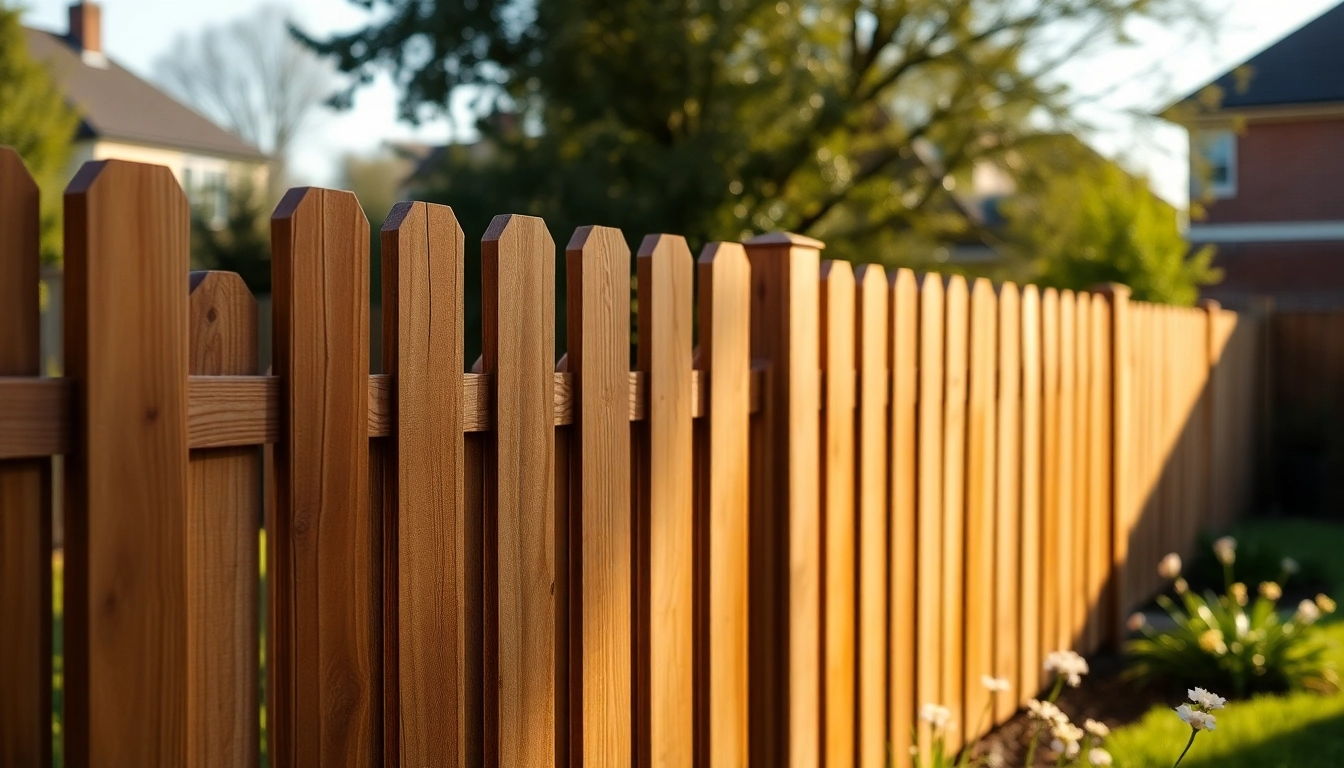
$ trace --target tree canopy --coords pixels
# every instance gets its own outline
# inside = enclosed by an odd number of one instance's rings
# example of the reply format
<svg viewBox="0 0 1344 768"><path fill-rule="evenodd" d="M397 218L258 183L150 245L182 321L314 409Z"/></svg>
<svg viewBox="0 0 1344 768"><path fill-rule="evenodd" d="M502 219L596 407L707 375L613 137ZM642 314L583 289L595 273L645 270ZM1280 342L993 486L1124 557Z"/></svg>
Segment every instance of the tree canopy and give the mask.
<svg viewBox="0 0 1344 768"><path fill-rule="evenodd" d="M1021 141L1072 124L1074 97L1054 74L1061 64L1126 40L1126 27L1138 18L1193 24L1202 18L1200 0L692 0L667 4L627 0L480 0L470 3L424 3L417 0L351 0L373 12L366 28L308 43L353 76L353 88L388 70L402 90L401 115L412 120L444 114L454 97L471 101L481 142L451 148L427 190L455 207L469 234L482 232L491 213L525 212L546 217L560 243L580 223L620 225L632 241L650 231L685 233L694 244L784 228L826 240L828 256L909 263L930 252L932 244L965 234L976 225L950 205L946 195L980 163L1004 164Z"/></svg>
<svg viewBox="0 0 1344 768"><path fill-rule="evenodd" d="M57 263L61 255L61 206L72 142L78 118L64 100L61 91L44 65L30 57L19 10L0 0L0 145L12 146L23 159L41 189L41 248L44 261Z"/></svg>

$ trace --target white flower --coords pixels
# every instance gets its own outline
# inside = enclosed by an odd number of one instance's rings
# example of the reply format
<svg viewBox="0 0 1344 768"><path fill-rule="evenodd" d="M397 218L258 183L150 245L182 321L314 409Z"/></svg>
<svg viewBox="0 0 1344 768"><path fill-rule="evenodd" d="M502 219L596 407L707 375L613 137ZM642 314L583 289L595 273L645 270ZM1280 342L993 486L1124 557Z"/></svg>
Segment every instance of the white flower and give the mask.
<svg viewBox="0 0 1344 768"><path fill-rule="evenodd" d="M1229 536L1224 536L1215 541L1213 545L1213 549L1219 562L1225 566L1232 565L1235 561L1235 554L1237 543L1233 537Z"/></svg>
<svg viewBox="0 0 1344 768"><path fill-rule="evenodd" d="M1210 711L1221 709L1225 706L1226 699L1213 693L1201 688L1188 689L1188 696L1191 702L1206 711Z"/></svg>
<svg viewBox="0 0 1344 768"><path fill-rule="evenodd" d="M1051 727L1051 732L1054 737L1068 744L1077 744L1081 742L1084 736L1084 730L1066 720L1065 721L1056 723Z"/></svg>
<svg viewBox="0 0 1344 768"><path fill-rule="evenodd" d="M983 675L981 679L982 685L989 691L993 693L1005 692L1010 689L1010 684L1008 680L1003 678L997 678L987 675Z"/></svg>
<svg viewBox="0 0 1344 768"><path fill-rule="evenodd" d="M1069 758L1076 757L1080 750L1080 745L1075 742L1065 742L1055 738L1051 743L1051 750L1057 753L1062 754Z"/></svg>
<svg viewBox="0 0 1344 768"><path fill-rule="evenodd" d="M1001 752L997 751L992 751L985 756L985 765L989 768L1004 768L1006 765L1006 760Z"/></svg>
<svg viewBox="0 0 1344 768"><path fill-rule="evenodd" d="M1087 732L1099 738L1104 738L1110 734L1108 726L1101 722L1088 718L1085 722L1085 728Z"/></svg>
<svg viewBox="0 0 1344 768"><path fill-rule="evenodd" d="M1259 594L1264 598L1272 602L1277 601L1282 595L1281 587L1276 582L1262 582L1259 586Z"/></svg>
<svg viewBox="0 0 1344 768"><path fill-rule="evenodd" d="M1320 616L1320 610L1316 603L1310 600L1303 599L1300 603L1295 617L1300 623L1308 625L1313 624Z"/></svg>
<svg viewBox="0 0 1344 768"><path fill-rule="evenodd" d="M1057 706L1050 702L1032 699L1028 703L1029 716L1043 722L1051 725L1068 722L1068 718Z"/></svg>
<svg viewBox="0 0 1344 768"><path fill-rule="evenodd" d="M921 720L928 723L935 729L942 729L947 725L951 718L951 712L948 707L931 703L926 703L921 708L919 716Z"/></svg>
<svg viewBox="0 0 1344 768"><path fill-rule="evenodd" d="M1284 573L1288 575L1293 575L1299 572L1300 567L1296 560L1290 557L1286 557L1282 559L1281 568Z"/></svg>
<svg viewBox="0 0 1344 768"><path fill-rule="evenodd" d="M1112 765L1113 759L1109 752L1099 747L1095 747L1089 750L1088 757L1089 763L1093 766L1108 766Z"/></svg>
<svg viewBox="0 0 1344 768"><path fill-rule="evenodd" d="M1188 704L1182 704L1175 710L1179 717L1196 731L1202 730L1215 731L1216 718L1211 714L1194 709Z"/></svg>
<svg viewBox="0 0 1344 768"><path fill-rule="evenodd" d="M1175 579L1180 575L1182 566L1181 557L1175 553L1170 553L1163 558L1158 567L1159 575L1167 579Z"/></svg>
<svg viewBox="0 0 1344 768"><path fill-rule="evenodd" d="M1127 626L1130 631L1135 632L1139 631L1147 625L1147 620L1145 615L1141 612L1134 612L1129 618L1127 622Z"/></svg>
<svg viewBox="0 0 1344 768"><path fill-rule="evenodd" d="M1055 673L1067 679L1068 684L1072 687L1078 687L1081 682L1081 676L1088 673L1089 669L1087 661L1077 653L1067 650L1051 652L1047 657L1044 666L1045 671Z"/></svg>

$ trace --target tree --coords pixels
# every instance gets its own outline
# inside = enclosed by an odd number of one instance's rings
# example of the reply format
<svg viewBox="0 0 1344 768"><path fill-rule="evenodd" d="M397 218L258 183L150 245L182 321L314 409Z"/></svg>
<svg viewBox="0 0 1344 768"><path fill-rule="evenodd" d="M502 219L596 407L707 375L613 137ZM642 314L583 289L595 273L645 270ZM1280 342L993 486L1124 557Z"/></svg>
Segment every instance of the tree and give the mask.
<svg viewBox="0 0 1344 768"><path fill-rule="evenodd" d="M30 57L19 11L0 0L0 145L12 146L23 159L41 189L41 249L43 260L49 263L59 262L61 255L61 197L70 160L71 148L78 117L63 100L62 91L44 66Z"/></svg>
<svg viewBox="0 0 1344 768"><path fill-rule="evenodd" d="M287 163L290 150L307 125L315 108L329 95L334 87L332 69L289 35L284 9L277 5L264 5L250 16L222 26L210 27L195 35L180 35L169 52L156 63L159 82L171 93L256 146L272 157L268 194L275 200L288 184Z"/></svg>
<svg viewBox="0 0 1344 768"><path fill-rule="evenodd" d="M1221 274L1210 266L1215 248L1207 245L1193 251L1178 229L1177 209L1154 195L1145 179L1129 174L1125 169L1072 141L1073 159L1059 159L1070 152L1055 145L1055 168L1039 151L1032 160L1046 165L1044 181L1009 199L1004 205L1011 251L1035 265L1037 283L1084 291L1104 282L1121 282L1131 287L1134 299L1189 306L1196 302L1200 287L1218 282Z"/></svg>
<svg viewBox="0 0 1344 768"><path fill-rule="evenodd" d="M699 0L652 4L636 0L499 0L428 4L414 0L351 0L375 13L367 28L307 42L361 84L387 69L402 88L401 115L412 120L445 113L454 93L472 95L481 144L446 151L436 197L455 206L465 226L479 233L492 213L515 211L543 215L561 243L575 225L600 222L622 227L632 242L647 232L673 230L699 242L782 228L826 239L830 256L893 261L965 232L971 225L948 201L946 191L980 162L1002 164L1023 139L1073 123L1074 98L1052 74L1061 64L1125 40L1125 27L1137 18L1176 23L1203 19L1198 0Z"/></svg>
<svg viewBox="0 0 1344 768"><path fill-rule="evenodd" d="M194 207L192 213L192 266L196 269L214 269L238 273L254 295L268 295L271 291L271 270L269 228L267 224L269 209L259 190L243 176L235 181L227 193L227 213L222 223L213 220L211 213L199 207Z"/></svg>

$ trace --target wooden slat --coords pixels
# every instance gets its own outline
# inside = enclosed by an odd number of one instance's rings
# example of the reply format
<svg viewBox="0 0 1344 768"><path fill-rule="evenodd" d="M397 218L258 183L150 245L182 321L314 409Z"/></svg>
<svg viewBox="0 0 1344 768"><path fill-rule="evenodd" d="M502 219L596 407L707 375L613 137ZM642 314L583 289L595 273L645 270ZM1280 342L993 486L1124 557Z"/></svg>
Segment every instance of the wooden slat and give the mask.
<svg viewBox="0 0 1344 768"><path fill-rule="evenodd" d="M644 375L647 407L641 431L639 509L637 524L641 552L648 551L648 560L639 564L648 592L637 597L641 607L640 626L647 629L636 655L639 665L648 667L649 688L638 691L637 711L648 717L647 730L640 723L638 751L641 765L690 768L694 759L693 643L693 472L692 397L693 257L683 237L652 234L644 239L637 254L638 318L638 368Z"/></svg>
<svg viewBox="0 0 1344 768"><path fill-rule="evenodd" d="M923 275L920 280L917 440L916 517L917 606L915 627L918 634L915 647L916 700L919 704L945 702L941 674L945 650L942 638L942 611L946 603L942 590L943 494L943 426L944 286L938 275ZM921 755L930 755L931 742L926 726L921 726L918 745Z"/></svg>
<svg viewBox="0 0 1344 768"><path fill-rule="evenodd" d="M578 386L571 449L571 573L579 575L570 597L578 599L579 626L571 626L571 761L595 768L630 764L632 760L632 557L629 420L627 415L630 254L620 230L596 226L577 229L566 248L568 361Z"/></svg>
<svg viewBox="0 0 1344 768"><path fill-rule="evenodd" d="M481 764L479 691L472 684L472 670L481 663L469 651L471 637L480 636L481 628L467 623L481 594L480 575L468 570L468 511L465 505L464 406L463 378L453 375L463 359L463 302L464 236L451 208L421 203L397 203L381 229L383 338L383 370L395 377L396 440L388 449L389 466L384 477L384 594L396 603L385 615L385 710L386 756L388 764L465 766Z"/></svg>
<svg viewBox="0 0 1344 768"><path fill-rule="evenodd" d="M1070 610L1069 636L1072 648L1081 653L1090 653L1087 644L1088 584L1090 551L1088 540L1092 523L1089 501L1091 477L1091 434L1094 427L1091 418L1090 322L1091 316L1091 299L1086 292L1077 292L1074 301L1074 328L1072 352L1074 373L1072 435L1073 444L1072 493L1073 536L1068 548L1072 561L1071 577L1068 582Z"/></svg>
<svg viewBox="0 0 1344 768"><path fill-rule="evenodd" d="M858 687L858 764L864 768L887 768L887 657L888 587L887 428L886 410L889 385L888 362L888 283L882 267L870 264L856 267L857 297L857 410L854 417L857 428L857 458L856 509L858 520L858 647L856 676Z"/></svg>
<svg viewBox="0 0 1344 768"><path fill-rule="evenodd" d="M112 160L85 164L67 189L65 215L65 371L77 381L77 450L68 456L65 468L65 573L64 600L65 760L70 765L180 766L187 762L189 664L187 559L188 455L187 426L187 293L190 209L169 169ZM146 482L145 467L153 467L153 482Z"/></svg>
<svg viewBox="0 0 1344 768"><path fill-rule="evenodd" d="M796 235L777 233L758 237L746 244L752 275L751 337L753 358L767 360L773 365L762 396L763 410L752 426L751 546L750 674L751 760L752 765L811 768L821 763L820 648L820 618L819 409L819 270L820 242Z"/></svg>
<svg viewBox="0 0 1344 768"><path fill-rule="evenodd" d="M943 484L942 511L942 579L941 592L944 603L941 626L944 649L941 667L941 686L944 704L952 710L954 722L949 726L948 749L959 750L967 737L972 715L966 713L963 686L965 673L964 612L965 587L965 542L966 412L968 391L969 299L967 284L962 276L953 276L947 280L944 364Z"/></svg>
<svg viewBox="0 0 1344 768"><path fill-rule="evenodd" d="M1023 286L1021 301L1021 319L1020 360L1022 369L1021 430L1021 541L1019 663L1019 702L1023 704L1039 691L1042 678L1041 638L1042 634L1041 593L1043 567L1041 562L1042 528L1041 480L1042 476L1042 334L1040 293L1035 285Z"/></svg>
<svg viewBox="0 0 1344 768"><path fill-rule="evenodd" d="M268 586L276 617L268 660L277 670L268 738L273 759L286 766L369 765L381 759L382 726L381 529L368 510L370 474L368 433L369 225L352 193L313 188L290 190L272 217L274 308L274 369L281 382L282 439L276 449L277 504L268 537Z"/></svg>
<svg viewBox="0 0 1344 768"><path fill-rule="evenodd" d="M6 681L0 688L0 764L46 766L51 764L52 596L51 550L52 546L51 461L43 458L0 462L0 616L7 617L0 625L0 680ZM39 296L39 190L15 150L0 146L0 376L36 376L41 372ZM17 411L31 419L23 429L0 426L0 458L6 454L5 445L20 442L20 434L35 438L53 420L50 412ZM0 393L0 413L8 408Z"/></svg>
<svg viewBox="0 0 1344 768"><path fill-rule="evenodd" d="M189 470L189 504L187 511L189 610L188 760L198 768L257 765L259 757L258 700L258 526L262 485L260 455L255 447L193 450ZM189 364L191 373L205 375L255 375L258 371L257 304L239 275L226 272L192 272L190 277L189 310Z"/></svg>
<svg viewBox="0 0 1344 768"><path fill-rule="evenodd" d="M852 266L846 261L826 261L821 264L821 363L826 385L823 391L822 440L822 528L823 692L824 731L823 736L825 764L853 766L855 745L855 594L856 533L854 452L855 364L855 280Z"/></svg>
<svg viewBox="0 0 1344 768"><path fill-rule="evenodd" d="M1093 292L1091 306L1090 345L1092 384L1090 391L1091 425L1089 459L1089 514L1088 557L1089 651L1095 652L1112 636L1114 585L1117 574L1112 568L1112 541L1113 521L1111 477L1113 426L1111 420L1113 377L1111 346L1111 304L1103 294Z"/></svg>
<svg viewBox="0 0 1344 768"><path fill-rule="evenodd" d="M1010 681L1012 691L995 697L994 724L1002 723L1014 714L1022 685L1020 664L1021 630L1021 477L1022 455L1021 401L1022 397L1021 364L1021 298L1017 285L1004 282L998 293L997 345L998 349L998 389L996 437L994 611L994 676Z"/></svg>
<svg viewBox="0 0 1344 768"><path fill-rule="evenodd" d="M1058 308L1059 325L1057 357L1058 375L1055 468L1056 531L1055 548L1046 552L1046 560L1058 570L1053 594L1057 607L1052 647L1056 649L1074 649L1073 628L1074 603L1073 592L1076 581L1075 518L1076 514L1074 486L1076 481L1075 438L1077 434L1074 403L1076 379L1076 297L1074 291L1065 289L1059 293Z"/></svg>
<svg viewBox="0 0 1344 768"><path fill-rule="evenodd" d="M554 243L542 220L530 216L496 216L482 241L482 261L484 340L483 370L493 377L494 438L485 454L485 594L495 596L495 605L485 610L498 618L485 629L485 760L488 766L556 765L556 606L553 592L556 579L554 413Z"/></svg>
<svg viewBox="0 0 1344 768"><path fill-rule="evenodd" d="M1041 557L1042 567L1040 597L1041 629L1039 652L1042 660L1048 652L1061 649L1058 643L1061 623L1060 578L1063 567L1055 561L1061 548L1060 449L1060 400L1059 395L1060 305L1059 292L1051 287L1042 291L1041 312L1042 408L1041 501ZM1043 684L1048 677L1038 668Z"/></svg>
<svg viewBox="0 0 1344 768"><path fill-rule="evenodd" d="M697 425L696 452L698 463L697 570L702 571L697 591L698 623L696 701L698 766L748 765L748 525L750 357L750 268L744 248L734 243L711 243L704 248L698 262L700 343L695 364L709 384L708 399L714 404L707 418Z"/></svg>
<svg viewBox="0 0 1344 768"><path fill-rule="evenodd" d="M897 269L889 280L890 314L890 385L891 399L889 411L890 449L888 454L890 499L888 509L890 566L889 570L890 610L888 627L889 655L887 731L895 768L910 768L911 728L916 721L916 604L917 486L916 436L919 350L918 336L919 299L915 276L909 269Z"/></svg>
<svg viewBox="0 0 1344 768"><path fill-rule="evenodd" d="M280 410L281 392L280 379L274 376L244 375L218 376L196 375L189 378L189 438L192 449L247 446L279 442L281 427Z"/></svg>
<svg viewBox="0 0 1344 768"><path fill-rule="evenodd" d="M992 722L991 698L981 679L994 672L996 535L995 478L997 359L997 308L993 285L982 277L973 283L971 296L970 319L968 404L966 420L965 575L964 600L965 671L963 683L967 739L977 739Z"/></svg>

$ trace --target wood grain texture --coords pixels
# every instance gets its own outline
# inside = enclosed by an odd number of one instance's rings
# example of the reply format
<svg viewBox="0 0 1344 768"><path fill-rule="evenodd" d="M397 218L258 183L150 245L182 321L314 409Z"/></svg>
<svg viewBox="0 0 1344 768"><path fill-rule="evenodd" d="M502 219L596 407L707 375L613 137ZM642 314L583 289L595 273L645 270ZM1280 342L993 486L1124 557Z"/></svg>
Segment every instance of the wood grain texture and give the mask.
<svg viewBox="0 0 1344 768"><path fill-rule="evenodd" d="M187 552L188 462L187 423L187 283L190 209L169 169L112 160L85 164L68 187L65 200L65 371L76 383L76 450L68 456L65 468L65 758L69 765L179 766L187 764L189 664Z"/></svg>
<svg viewBox="0 0 1344 768"><path fill-rule="evenodd" d="M1088 601L1090 608L1088 619L1089 650L1096 651L1113 636L1114 600L1112 553L1113 520L1111 479L1113 426L1111 419L1111 404L1113 381L1111 346L1111 307L1105 296L1094 292L1091 297L1090 344L1092 386L1090 390L1090 435L1089 466Z"/></svg>
<svg viewBox="0 0 1344 768"><path fill-rule="evenodd" d="M992 724L991 696L981 680L993 673L996 631L995 608L996 525L995 503L996 393L998 363L997 304L992 284L985 278L974 280L971 291L966 456L964 629L965 651L963 690L968 740L978 738Z"/></svg>
<svg viewBox="0 0 1344 768"><path fill-rule="evenodd" d="M942 589L943 495L942 461L943 457L943 376L945 299L942 279L936 275L922 275L919 286L919 336L917 440L916 559L917 563L916 668L916 703L945 702L941 672L944 654L942 635L942 612L945 602ZM928 755L932 744L926 726L921 725L918 744L921 754Z"/></svg>
<svg viewBox="0 0 1344 768"><path fill-rule="evenodd" d="M994 606L994 636L993 675L1010 682L1010 693L996 695L992 723L999 724L1012 717L1021 694L1022 682L1020 651L1021 631L1021 538L1021 446L1022 439L1021 418L1022 381L1021 370L1021 295L1017 286L1011 282L1002 284L998 293L997 345L998 351L998 387L996 435Z"/></svg>
<svg viewBox="0 0 1344 768"><path fill-rule="evenodd" d="M1021 554L1019 658L1020 680L1018 700L1022 704L1034 697L1041 687L1041 641L1042 631L1041 598L1042 505L1041 492L1042 466L1042 367L1041 344L1042 338L1040 294L1036 286L1028 285L1022 288L1020 358L1022 370L1021 431Z"/></svg>
<svg viewBox="0 0 1344 768"><path fill-rule="evenodd" d="M819 472L819 279L821 243L804 237L774 232L746 243L752 274L751 353L754 359L769 361L770 371L762 397L763 408L752 429L751 552L750 669L751 759L752 765L811 768L821 763L821 597L821 534Z"/></svg>
<svg viewBox="0 0 1344 768"><path fill-rule="evenodd" d="M1061 550L1061 518L1062 514L1060 440L1060 296L1057 290L1047 288L1042 292L1041 311L1042 410L1041 549L1041 632L1039 653L1042 660L1049 652L1062 649L1058 644L1061 623L1060 578L1063 567L1056 561ZM1048 676L1038 667L1042 686L1048 682Z"/></svg>
<svg viewBox="0 0 1344 768"><path fill-rule="evenodd" d="M255 447L192 451L189 472L189 505L187 509L189 616L187 743L189 764L198 768L255 767L259 760L258 695L259 646L258 641L258 522L261 518L261 456ZM257 304L239 275L226 272L192 272L188 302L189 370L194 374L226 376L258 374Z"/></svg>
<svg viewBox="0 0 1344 768"><path fill-rule="evenodd" d="M919 294L914 272L898 268L889 278L890 405L888 414L889 442L889 500L888 511L889 539L888 712L887 733L895 768L910 768L911 727L916 721L916 625L917 479L916 442L919 345Z"/></svg>
<svg viewBox="0 0 1344 768"><path fill-rule="evenodd" d="M640 700L637 710L649 719L636 750L644 766L691 768L694 757L693 583L694 553L692 378L693 278L694 259L682 236L650 235L644 239L637 254L638 322L637 366L644 377L647 404L641 431L638 530L641 551L649 552L648 560L639 564L649 592L636 597L641 607L640 626L648 628L637 654L638 664L648 666L649 688L636 692Z"/></svg>
<svg viewBox="0 0 1344 768"><path fill-rule="evenodd" d="M954 715L947 734L948 749L958 751L967 738L971 716L966 711L964 697L965 657L964 612L965 598L965 542L966 416L968 392L969 316L969 293L965 279L958 275L947 279L945 307L943 459L941 592L945 607L942 611L941 628L944 651L940 667L942 702Z"/></svg>
<svg viewBox="0 0 1344 768"><path fill-rule="evenodd" d="M887 768L887 736L888 569L887 436L889 425L886 413L889 387L888 286L885 272L880 266L869 264L855 268L857 292L855 353L858 381L854 419L856 426L856 492L858 579L858 644L856 674L858 690L858 740L856 765L866 768Z"/></svg>
<svg viewBox="0 0 1344 768"><path fill-rule="evenodd" d="M1057 609L1052 649L1074 649L1073 618L1076 607L1073 598L1077 557L1075 529L1077 524L1074 487L1078 477L1075 472L1077 424L1075 408L1076 364L1076 297L1074 291L1068 289L1059 292L1058 303L1059 328L1057 354L1058 377L1056 429L1056 532L1055 547L1045 555L1057 571L1053 594Z"/></svg>
<svg viewBox="0 0 1344 768"><path fill-rule="evenodd" d="M0 424L0 616L7 617L0 625L0 701L0 765L50 765L52 741L51 722L52 542L51 461L43 458L4 461L4 444L18 441L19 428ZM0 146L0 376L38 376L41 372L39 296L39 190L15 150ZM48 422L30 411L15 410L15 414L33 417L24 434L40 433ZM0 393L0 414L13 408Z"/></svg>
<svg viewBox="0 0 1344 768"><path fill-rule="evenodd" d="M554 765L556 758L556 544L554 392L554 291L555 245L543 221L532 216L496 216L482 241L484 346L483 370L493 378L494 437L485 458L485 577L488 594L497 594L496 620L486 631L485 678L486 765Z"/></svg>
<svg viewBox="0 0 1344 768"><path fill-rule="evenodd" d="M582 692L576 709L571 688L571 764L595 768L627 765L633 760L632 619L632 585L631 454L628 403L630 253L619 230L598 226L578 228L566 248L568 362L578 387L571 450L571 558L571 573L580 575L570 597L579 599L580 626L571 626L571 685Z"/></svg>
<svg viewBox="0 0 1344 768"><path fill-rule="evenodd" d="M395 600L393 609L385 612L385 732L390 735L384 753L389 766L468 766L482 763L480 702L471 672L481 663L469 650L480 629L467 621L478 609L469 605L481 600L480 574L469 570L468 510L465 505L464 378L457 375L463 356L464 235L450 207L421 203L397 203L381 229L383 338L383 370L395 378L396 431L388 452L392 465L384 480L384 550L391 555L384 564L385 596Z"/></svg>
<svg viewBox="0 0 1344 768"><path fill-rule="evenodd" d="M749 542L748 517L749 501L750 299L751 273L745 250L737 243L712 243L704 247L698 262L700 342L695 364L708 382L708 416L697 427L697 569L699 573L697 643L696 711L704 716L696 724L697 766L748 766L748 680Z"/></svg>
<svg viewBox="0 0 1344 768"><path fill-rule="evenodd" d="M1090 372L1090 296L1083 291L1074 294L1072 344L1070 348L1073 374L1072 417L1069 427L1072 443L1071 489L1072 537L1066 548L1071 556L1070 578L1065 583L1070 608L1067 628L1070 647L1081 653L1086 653L1085 641L1087 606L1087 590L1089 510L1088 505L1091 425L1089 404Z"/></svg>
<svg viewBox="0 0 1344 768"><path fill-rule="evenodd" d="M822 556L823 666L824 760L827 765L854 765L856 744L855 679L856 605L855 414L855 280L852 266L846 261L824 261L821 266L821 368L824 379L821 432L822 446Z"/></svg>
<svg viewBox="0 0 1344 768"><path fill-rule="evenodd" d="M268 537L269 594L276 607L272 648L267 657L277 668L269 741L274 759L286 766L366 766L381 760L382 723L381 518L371 512L368 422L369 264L367 221L352 193L305 187L288 192L272 217L274 328L274 369L281 382L282 440L276 448L277 502L273 529Z"/></svg>

